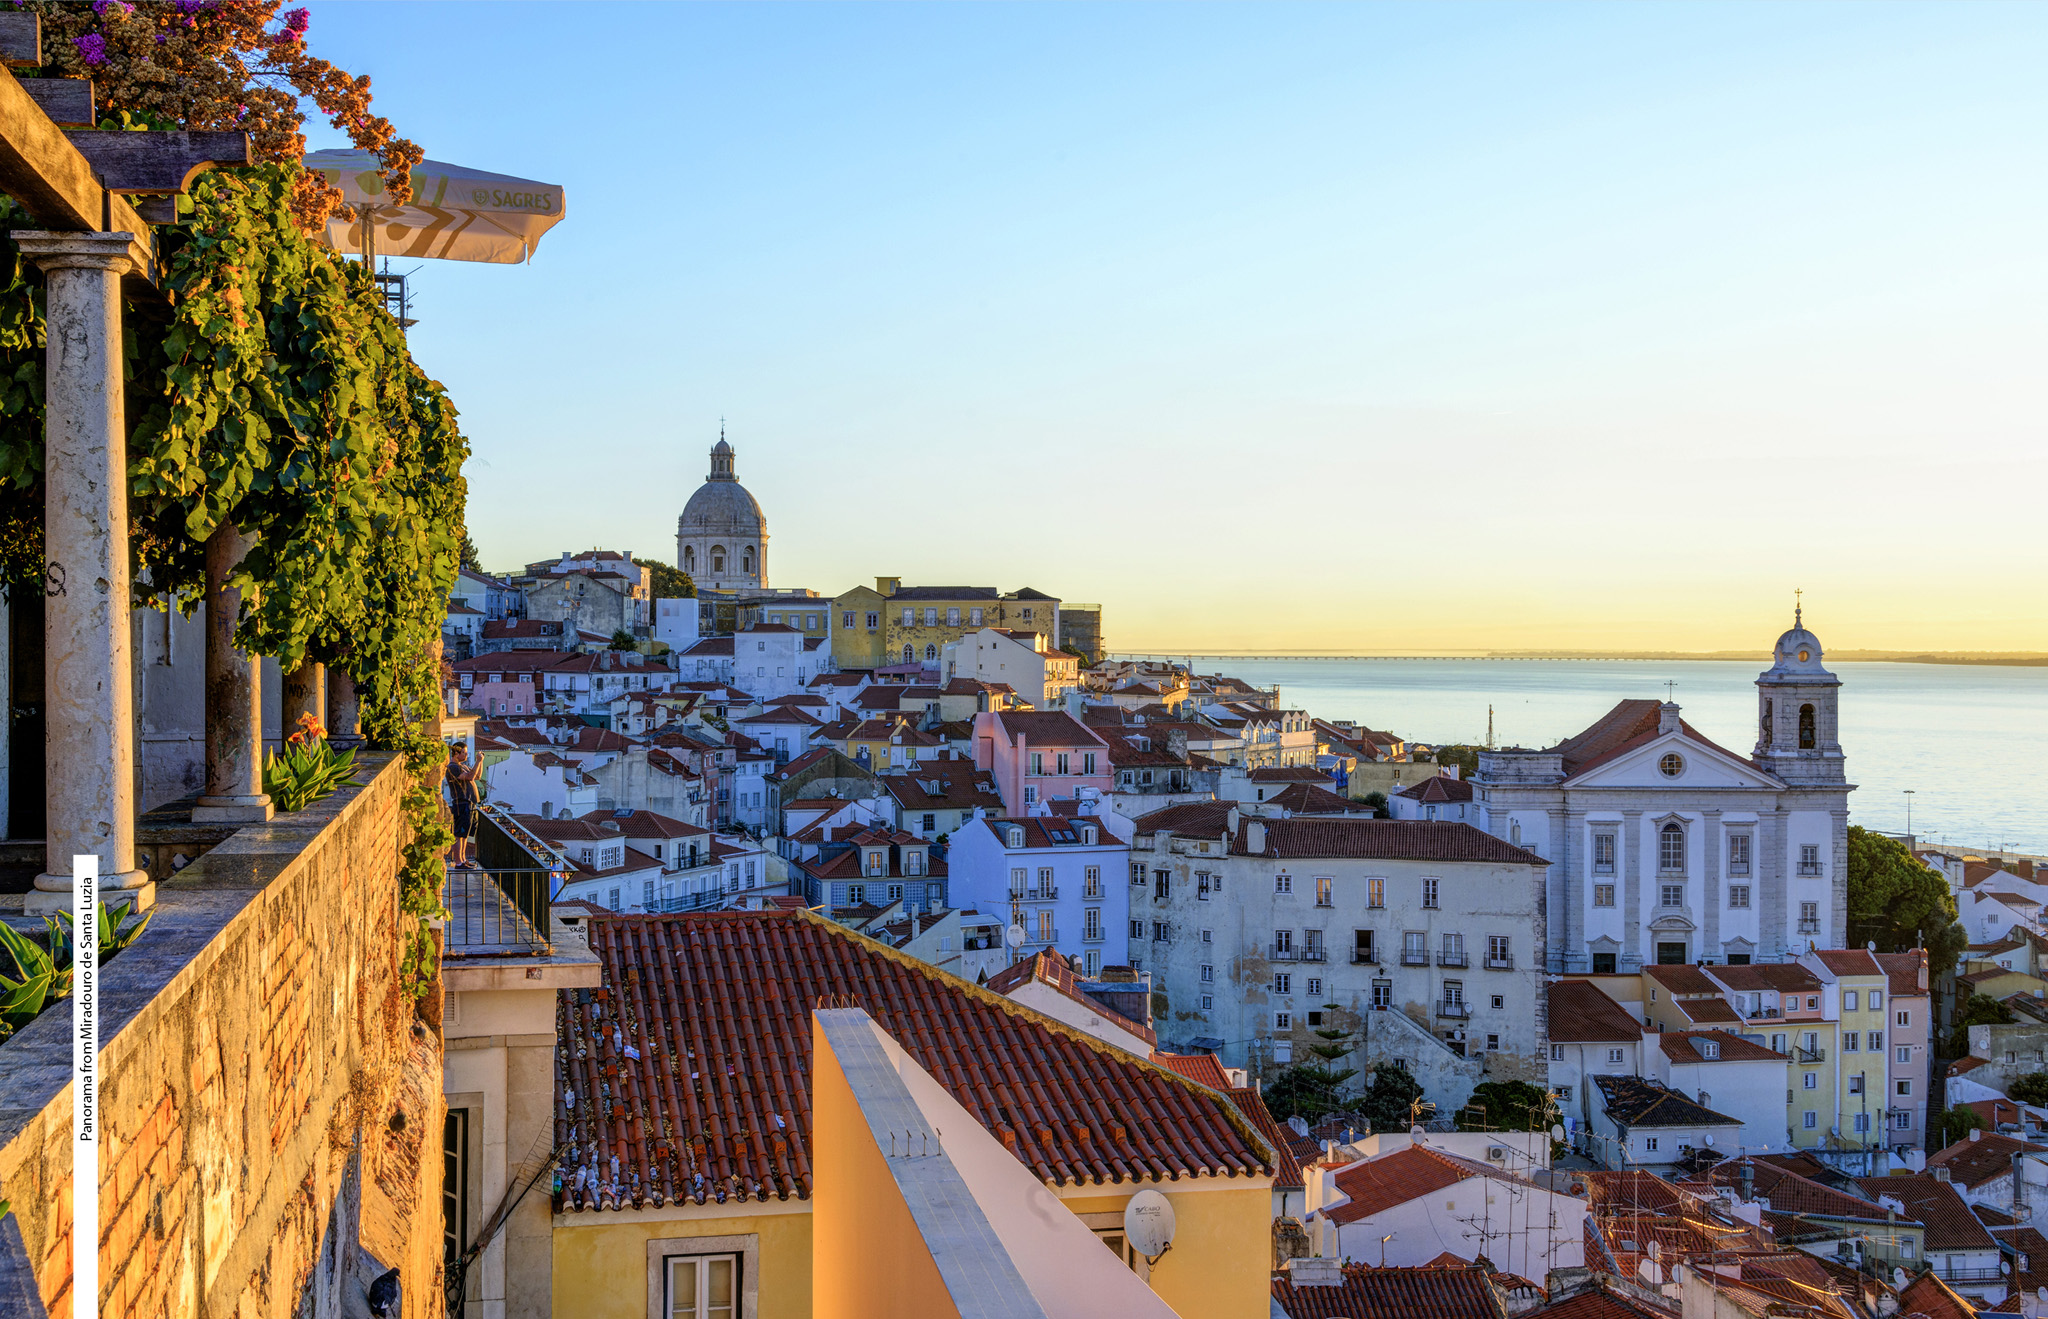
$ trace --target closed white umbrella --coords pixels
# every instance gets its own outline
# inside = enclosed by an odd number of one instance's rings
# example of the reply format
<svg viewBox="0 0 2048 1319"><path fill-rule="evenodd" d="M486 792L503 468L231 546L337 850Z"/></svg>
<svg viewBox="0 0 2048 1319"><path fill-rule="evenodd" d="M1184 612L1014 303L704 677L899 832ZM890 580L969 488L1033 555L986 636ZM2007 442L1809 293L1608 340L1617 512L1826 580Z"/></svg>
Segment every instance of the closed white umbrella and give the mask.
<svg viewBox="0 0 2048 1319"><path fill-rule="evenodd" d="M411 171L413 198L402 206L388 204L379 161L372 153L348 148L310 153L305 159L305 167L322 173L357 213L356 221L330 217L325 236L326 245L341 253L362 253L365 222L370 225L369 255L431 258L490 263L517 263L529 260L541 236L564 216L564 190L558 186L426 160Z"/></svg>

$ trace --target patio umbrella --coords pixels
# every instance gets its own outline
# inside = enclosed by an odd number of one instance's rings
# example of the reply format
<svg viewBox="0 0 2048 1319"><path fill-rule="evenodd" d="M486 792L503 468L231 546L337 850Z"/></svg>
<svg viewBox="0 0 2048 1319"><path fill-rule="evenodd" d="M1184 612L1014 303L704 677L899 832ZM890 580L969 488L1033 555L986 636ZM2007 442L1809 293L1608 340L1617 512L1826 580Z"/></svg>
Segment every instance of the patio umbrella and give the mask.
<svg viewBox="0 0 2048 1319"><path fill-rule="evenodd" d="M558 186L426 160L412 170L413 199L401 207L387 203L380 165L372 153L348 148L309 153L305 167L322 173L359 215L355 222L332 216L324 240L338 253L364 253L364 222L370 224L368 256L418 257L492 263L517 263L529 260L541 236L563 217L565 192Z"/></svg>

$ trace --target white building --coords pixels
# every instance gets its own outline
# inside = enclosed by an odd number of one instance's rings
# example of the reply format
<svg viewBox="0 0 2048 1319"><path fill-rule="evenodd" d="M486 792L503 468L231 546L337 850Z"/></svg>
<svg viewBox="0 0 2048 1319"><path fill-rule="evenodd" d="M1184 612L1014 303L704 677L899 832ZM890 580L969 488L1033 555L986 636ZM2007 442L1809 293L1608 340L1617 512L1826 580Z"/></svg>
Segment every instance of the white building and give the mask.
<svg viewBox="0 0 2048 1319"><path fill-rule="evenodd" d="M1132 893L1123 879L1130 849L1099 816L1047 815L1015 820L972 819L952 836L948 850L951 904L986 911L1005 911L1024 932L1023 954L1051 948L1063 956L1079 958L1085 975L1123 962Z"/></svg>
<svg viewBox="0 0 2048 1319"><path fill-rule="evenodd" d="M1644 1073L1642 1024L1621 1005L1587 980L1560 980L1546 986L1546 1020L1549 1043L1548 1084L1559 1096L1562 1113L1577 1145L1581 1134L1590 1127L1603 1102L1593 1078L1600 1076L1636 1076Z"/></svg>
<svg viewBox="0 0 2048 1319"><path fill-rule="evenodd" d="M1068 692L1079 690L1079 659L1052 647L1045 634L995 627L984 627L969 632L945 646L942 658L942 676L946 679L964 678L1012 687L1018 695L1041 710L1057 709Z"/></svg>
<svg viewBox="0 0 2048 1319"><path fill-rule="evenodd" d="M1781 1098L1790 1058L1761 1044L1721 1030L1664 1032L1645 1039L1646 1075L1693 1099L1698 1104L1737 1119L1741 1126L1735 1138L1737 1148L1755 1151L1789 1145L1786 1105Z"/></svg>
<svg viewBox="0 0 2048 1319"><path fill-rule="evenodd" d="M1159 1017L1171 1047L1216 1047L1225 1065L1252 1068L1298 1062L1323 1028L1347 1030L1362 1037L1362 1058L1400 1058L1442 1111L1462 1104L1474 1083L1487 1078L1544 1084L1541 899L1544 861L1469 825L1336 817L1256 819L1220 802L1166 808L1135 822L1130 863L1132 966L1150 969L1169 1006Z"/></svg>
<svg viewBox="0 0 2048 1319"><path fill-rule="evenodd" d="M1785 961L1813 946L1840 947L1846 938L1847 798L1850 789L1837 736L1839 680L1823 667L1819 640L1796 623L1778 640L1773 667L1758 677L1759 731L1751 757L1725 749L1682 721L1678 704L1626 699L1584 731L1547 750L1481 751L1476 779L1482 827L1551 861L1546 902L1551 972L1627 973L1647 963Z"/></svg>
<svg viewBox="0 0 2048 1319"><path fill-rule="evenodd" d="M1717 1151L1725 1157L1739 1153L1745 1124L1739 1118L1705 1107L1688 1096L1658 1082L1637 1076L1601 1074L1593 1078L1602 1098L1590 1129L1588 1155L1604 1169L1638 1168L1667 1176L1697 1151Z"/></svg>
<svg viewBox="0 0 2048 1319"><path fill-rule="evenodd" d="M678 653L675 663L679 674L689 681L725 683L740 690L758 703L801 692L830 662L830 652L819 639L808 638L800 631L781 624L757 623L732 636L704 638Z"/></svg>

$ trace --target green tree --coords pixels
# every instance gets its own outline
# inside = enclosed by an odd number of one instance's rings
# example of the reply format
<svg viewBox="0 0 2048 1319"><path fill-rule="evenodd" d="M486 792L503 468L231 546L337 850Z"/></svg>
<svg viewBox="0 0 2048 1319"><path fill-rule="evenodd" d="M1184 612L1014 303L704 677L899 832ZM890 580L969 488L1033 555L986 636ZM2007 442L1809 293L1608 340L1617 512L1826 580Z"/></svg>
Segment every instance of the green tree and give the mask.
<svg viewBox="0 0 2048 1319"><path fill-rule="evenodd" d="M1400 1061L1390 1061L1377 1064L1366 1094L1353 1110L1368 1123L1374 1132L1404 1132L1433 1111L1433 1106L1421 1101L1425 1092Z"/></svg>
<svg viewBox="0 0 2048 1319"><path fill-rule="evenodd" d="M1959 1012L1950 1043L1950 1056L1960 1057L1969 1055L1968 1028L1974 1025L2009 1024L2016 1020L2011 1011L2002 1001L1986 995L1972 992Z"/></svg>
<svg viewBox="0 0 2048 1319"><path fill-rule="evenodd" d="M1441 766L1457 766L1461 778L1468 780L1476 776L1478 769L1478 748L1467 745L1454 744L1436 747L1434 754L1435 762Z"/></svg>
<svg viewBox="0 0 2048 1319"><path fill-rule="evenodd" d="M654 598L661 599L695 598L698 593L690 576L675 566L654 560L636 558L632 561L637 565L651 570L651 593Z"/></svg>
<svg viewBox="0 0 2048 1319"><path fill-rule="evenodd" d="M1970 1131L1983 1129L1985 1124L1982 1118L1971 1109L1960 1107L1952 1107L1943 1110L1939 1116L1939 1128L1944 1146L1966 1139Z"/></svg>
<svg viewBox="0 0 2048 1319"><path fill-rule="evenodd" d="M1386 793L1376 790L1368 793L1361 799L1362 803L1372 808L1378 816L1385 817L1390 816L1389 801Z"/></svg>
<svg viewBox="0 0 2048 1319"><path fill-rule="evenodd" d="M465 528L461 538L459 566L470 571L482 573L478 550Z"/></svg>
<svg viewBox="0 0 2048 1319"><path fill-rule="evenodd" d="M1928 950L1930 979L1951 971L1968 940L1957 920L1957 904L1945 877L1919 862L1904 843L1853 824L1848 828L1847 919L1848 941L1852 947L1874 942L1879 951L1896 952L1922 946Z"/></svg>
<svg viewBox="0 0 2048 1319"><path fill-rule="evenodd" d="M1262 1092L1262 1098L1276 1119L1283 1122L1296 1115L1312 1124L1343 1107L1337 1096L1343 1080L1357 1074L1351 1069L1337 1070L1321 1064L1304 1063L1283 1068L1275 1073Z"/></svg>
<svg viewBox="0 0 2048 1319"><path fill-rule="evenodd" d="M2035 1105L2048 1105L2048 1072L2035 1072L2021 1076L2012 1082L2008 1090L2009 1097L2017 1102Z"/></svg>
<svg viewBox="0 0 2048 1319"><path fill-rule="evenodd" d="M629 651L634 649L636 645L635 638L628 632L622 629L614 632L609 644L609 649L616 651Z"/></svg>
<svg viewBox="0 0 2048 1319"><path fill-rule="evenodd" d="M1458 1111L1457 1123L1460 1130L1533 1131L1548 1125L1543 1121L1550 1098L1542 1089L1524 1081L1484 1082L1475 1088L1465 1107Z"/></svg>

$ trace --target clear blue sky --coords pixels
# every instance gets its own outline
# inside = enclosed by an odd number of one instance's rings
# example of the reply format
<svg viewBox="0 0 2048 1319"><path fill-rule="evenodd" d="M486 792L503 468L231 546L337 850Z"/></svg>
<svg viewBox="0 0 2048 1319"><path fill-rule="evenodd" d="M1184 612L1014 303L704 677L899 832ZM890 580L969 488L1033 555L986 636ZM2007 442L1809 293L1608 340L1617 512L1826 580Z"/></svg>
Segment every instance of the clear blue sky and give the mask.
<svg viewBox="0 0 2048 1319"><path fill-rule="evenodd" d="M472 442L470 525L489 565L600 545L672 558L675 514L702 476L721 416L770 523L773 582L832 594L876 575L1038 589L1105 603L1114 647L1767 646L1799 585L1829 645L2048 650L2048 148L2048 6L747 6L314 4L312 49L374 79L378 106L434 158L565 185L568 213L527 268L428 263L418 278L417 355L454 392Z"/></svg>

